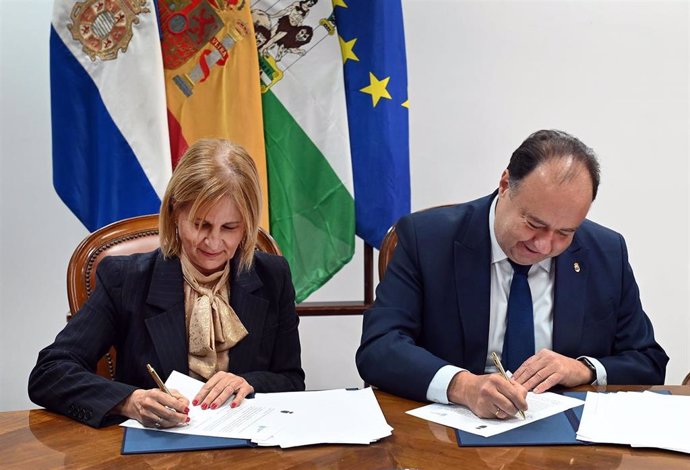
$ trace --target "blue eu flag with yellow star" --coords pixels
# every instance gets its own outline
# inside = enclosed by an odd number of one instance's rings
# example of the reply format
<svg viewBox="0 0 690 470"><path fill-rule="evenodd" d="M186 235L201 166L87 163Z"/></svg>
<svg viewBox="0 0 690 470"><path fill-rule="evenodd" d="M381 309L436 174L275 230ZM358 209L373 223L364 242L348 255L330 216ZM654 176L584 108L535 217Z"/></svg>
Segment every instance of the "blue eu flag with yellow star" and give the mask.
<svg viewBox="0 0 690 470"><path fill-rule="evenodd" d="M370 245L379 248L387 229L402 216L410 212L409 131L406 62L402 7L399 0L334 0L336 22L343 58L355 199L356 233Z"/></svg>

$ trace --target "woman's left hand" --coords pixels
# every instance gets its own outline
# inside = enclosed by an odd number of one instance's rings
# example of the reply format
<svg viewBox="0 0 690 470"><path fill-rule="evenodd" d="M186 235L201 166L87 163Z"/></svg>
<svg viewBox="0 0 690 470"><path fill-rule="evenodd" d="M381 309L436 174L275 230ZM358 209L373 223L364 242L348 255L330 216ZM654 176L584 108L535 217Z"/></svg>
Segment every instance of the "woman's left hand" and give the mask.
<svg viewBox="0 0 690 470"><path fill-rule="evenodd" d="M224 404L230 397L235 396L231 404L232 408L238 406L246 396L254 392L254 388L242 377L226 372L216 372L202 387L195 397L192 402L193 406L200 406L204 410L208 408L215 409Z"/></svg>

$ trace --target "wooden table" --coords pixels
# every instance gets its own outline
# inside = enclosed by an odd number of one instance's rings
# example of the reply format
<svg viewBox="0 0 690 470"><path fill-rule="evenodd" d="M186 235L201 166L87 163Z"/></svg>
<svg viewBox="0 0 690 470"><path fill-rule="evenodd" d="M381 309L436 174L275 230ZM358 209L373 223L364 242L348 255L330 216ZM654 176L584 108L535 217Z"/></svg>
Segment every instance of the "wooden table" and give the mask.
<svg viewBox="0 0 690 470"><path fill-rule="evenodd" d="M407 415L405 411L418 407L420 403L399 398L377 390L376 395L389 424L394 428L393 435L369 446L345 445L323 445L284 450L273 448L252 448L137 455L120 455L123 429L117 426L95 429L44 410L35 410L0 413L0 468L122 468L197 468L286 469L290 468L363 469L425 469L446 468L481 469L613 469L690 469L690 455L651 449L637 449L615 445L458 448L452 429ZM651 389L669 389L675 394L690 395L690 387L666 386ZM643 390L643 387L616 387L627 390Z"/></svg>

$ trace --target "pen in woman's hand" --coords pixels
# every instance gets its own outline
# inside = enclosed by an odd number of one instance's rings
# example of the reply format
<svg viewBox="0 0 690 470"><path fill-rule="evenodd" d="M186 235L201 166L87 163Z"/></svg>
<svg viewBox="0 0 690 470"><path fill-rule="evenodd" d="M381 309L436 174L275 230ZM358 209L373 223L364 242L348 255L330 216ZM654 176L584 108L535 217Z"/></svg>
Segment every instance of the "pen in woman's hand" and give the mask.
<svg viewBox="0 0 690 470"><path fill-rule="evenodd" d="M146 366L149 373L159 388L161 390L172 397L173 396L165 384L161 379L155 370L148 362Z"/></svg>
<svg viewBox="0 0 690 470"><path fill-rule="evenodd" d="M157 385L159 389L171 397L177 399L170 391L155 370L148 362L146 366L149 373ZM177 413L177 410L167 405L164 405L167 410ZM189 422L189 416L184 423L179 424L185 424ZM160 421L154 425L157 427L160 427Z"/></svg>

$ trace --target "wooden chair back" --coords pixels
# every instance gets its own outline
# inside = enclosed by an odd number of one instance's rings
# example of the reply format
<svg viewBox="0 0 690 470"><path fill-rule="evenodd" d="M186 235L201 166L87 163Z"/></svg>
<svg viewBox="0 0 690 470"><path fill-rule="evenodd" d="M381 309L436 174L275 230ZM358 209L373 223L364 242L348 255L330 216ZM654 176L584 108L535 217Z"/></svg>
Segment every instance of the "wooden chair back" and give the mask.
<svg viewBox="0 0 690 470"><path fill-rule="evenodd" d="M383 279L387 267L393 255L393 253L398 243L398 239L396 231L396 225L394 224L389 229L383 239L379 253L378 262L378 266L379 282Z"/></svg>
<svg viewBox="0 0 690 470"><path fill-rule="evenodd" d="M395 249L398 243L398 237L396 231L396 223L391 226L383 239L379 253L378 266L379 282L383 279L386 270L389 263L392 258ZM434 206L424 210L434 209L435 208L450 207L456 204L448 204L444 205Z"/></svg>

